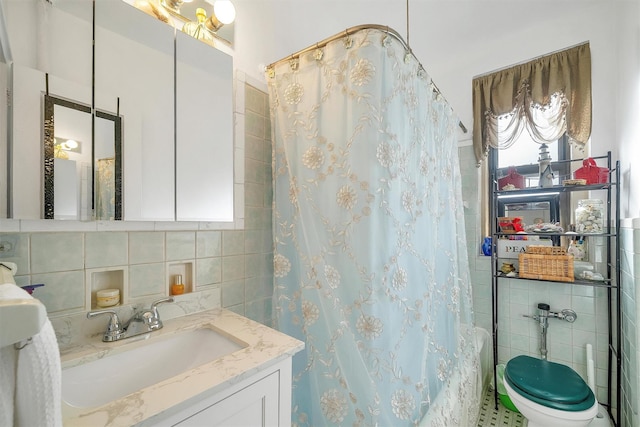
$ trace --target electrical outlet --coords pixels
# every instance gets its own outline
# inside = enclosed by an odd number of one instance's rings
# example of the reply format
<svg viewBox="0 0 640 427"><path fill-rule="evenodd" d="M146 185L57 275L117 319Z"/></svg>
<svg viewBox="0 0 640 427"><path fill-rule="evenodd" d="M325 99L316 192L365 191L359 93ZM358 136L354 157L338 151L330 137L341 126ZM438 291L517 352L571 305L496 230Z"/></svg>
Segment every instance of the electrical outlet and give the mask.
<svg viewBox="0 0 640 427"><path fill-rule="evenodd" d="M2 236L0 239L0 258L5 258L14 257L15 255L17 242L16 238L14 238L7 236Z"/></svg>

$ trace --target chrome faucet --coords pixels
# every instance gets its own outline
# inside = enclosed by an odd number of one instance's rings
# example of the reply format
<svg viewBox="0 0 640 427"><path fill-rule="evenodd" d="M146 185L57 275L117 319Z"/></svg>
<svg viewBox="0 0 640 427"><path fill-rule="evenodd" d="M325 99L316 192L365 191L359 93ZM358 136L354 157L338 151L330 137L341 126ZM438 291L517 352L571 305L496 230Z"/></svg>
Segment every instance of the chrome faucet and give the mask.
<svg viewBox="0 0 640 427"><path fill-rule="evenodd" d="M111 316L102 340L105 342L113 342L161 329L163 325L158 313L157 306L164 303L174 302L174 297L168 297L153 302L149 309L139 310L122 326L115 311L111 309L91 311L87 313L87 318L92 318L99 315L107 314Z"/></svg>
<svg viewBox="0 0 640 427"><path fill-rule="evenodd" d="M92 311L87 313L87 318L91 318L100 315L107 314L111 316L105 332L104 332L102 341L107 342L111 342L120 340L125 338L125 331L122 327L117 315L116 311L109 309L105 310L100 310Z"/></svg>

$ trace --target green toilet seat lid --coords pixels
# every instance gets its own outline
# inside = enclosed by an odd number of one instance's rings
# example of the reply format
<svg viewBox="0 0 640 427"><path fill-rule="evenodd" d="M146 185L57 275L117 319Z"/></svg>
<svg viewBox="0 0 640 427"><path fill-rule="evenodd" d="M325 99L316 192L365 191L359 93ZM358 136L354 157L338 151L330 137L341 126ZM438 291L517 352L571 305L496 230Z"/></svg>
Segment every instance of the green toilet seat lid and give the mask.
<svg viewBox="0 0 640 427"><path fill-rule="evenodd" d="M547 407L560 410L577 412L591 408L595 402L595 396L587 384L575 371L564 365L539 359L524 355L520 355L510 360L506 365L504 377L512 388L530 400Z"/></svg>

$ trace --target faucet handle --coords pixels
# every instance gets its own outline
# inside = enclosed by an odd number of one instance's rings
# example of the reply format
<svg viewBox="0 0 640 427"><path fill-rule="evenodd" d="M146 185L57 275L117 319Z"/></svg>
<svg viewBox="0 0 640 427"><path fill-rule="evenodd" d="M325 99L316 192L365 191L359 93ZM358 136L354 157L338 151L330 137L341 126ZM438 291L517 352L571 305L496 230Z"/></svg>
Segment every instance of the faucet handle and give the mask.
<svg viewBox="0 0 640 427"><path fill-rule="evenodd" d="M174 302L174 298L172 297L167 297L155 301L151 303L150 310L156 311L156 307L161 304L165 303L169 303Z"/></svg>
<svg viewBox="0 0 640 427"><path fill-rule="evenodd" d="M97 316L106 314L111 316L106 330L103 335L103 342L110 342L118 340L124 337L125 331L122 327L116 312L110 309L105 310L99 310L91 311L87 313L87 318L92 318Z"/></svg>
<svg viewBox="0 0 640 427"><path fill-rule="evenodd" d="M149 310L144 312L140 315L143 319L143 320L147 325L150 330L154 330L161 329L163 325L158 312L157 307L162 304L167 303L174 302L174 297L167 297L155 301L151 303Z"/></svg>

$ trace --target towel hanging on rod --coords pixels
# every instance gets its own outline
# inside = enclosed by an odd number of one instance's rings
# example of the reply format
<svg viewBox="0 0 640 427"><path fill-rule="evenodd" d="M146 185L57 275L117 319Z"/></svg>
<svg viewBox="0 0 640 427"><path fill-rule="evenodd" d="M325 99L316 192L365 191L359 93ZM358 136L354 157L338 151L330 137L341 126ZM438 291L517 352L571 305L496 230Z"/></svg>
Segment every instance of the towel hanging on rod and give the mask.
<svg viewBox="0 0 640 427"><path fill-rule="evenodd" d="M44 305L30 295L27 291L16 286L13 274L1 274L3 280L0 284L0 325L4 325L0 330L0 377L4 380L0 381L0 425L62 427L61 405L61 375L60 354L54 329L48 318ZM14 272L18 270L15 264L7 266ZM3 266L0 270L6 270Z"/></svg>
<svg viewBox="0 0 640 427"><path fill-rule="evenodd" d="M46 308L41 302L29 296L27 292L17 287L15 283L14 275L17 271L17 267L16 263L4 262L0 264L0 325L11 325L11 327L4 327L0 328L0 347L15 344L28 339L39 333L47 318Z"/></svg>

